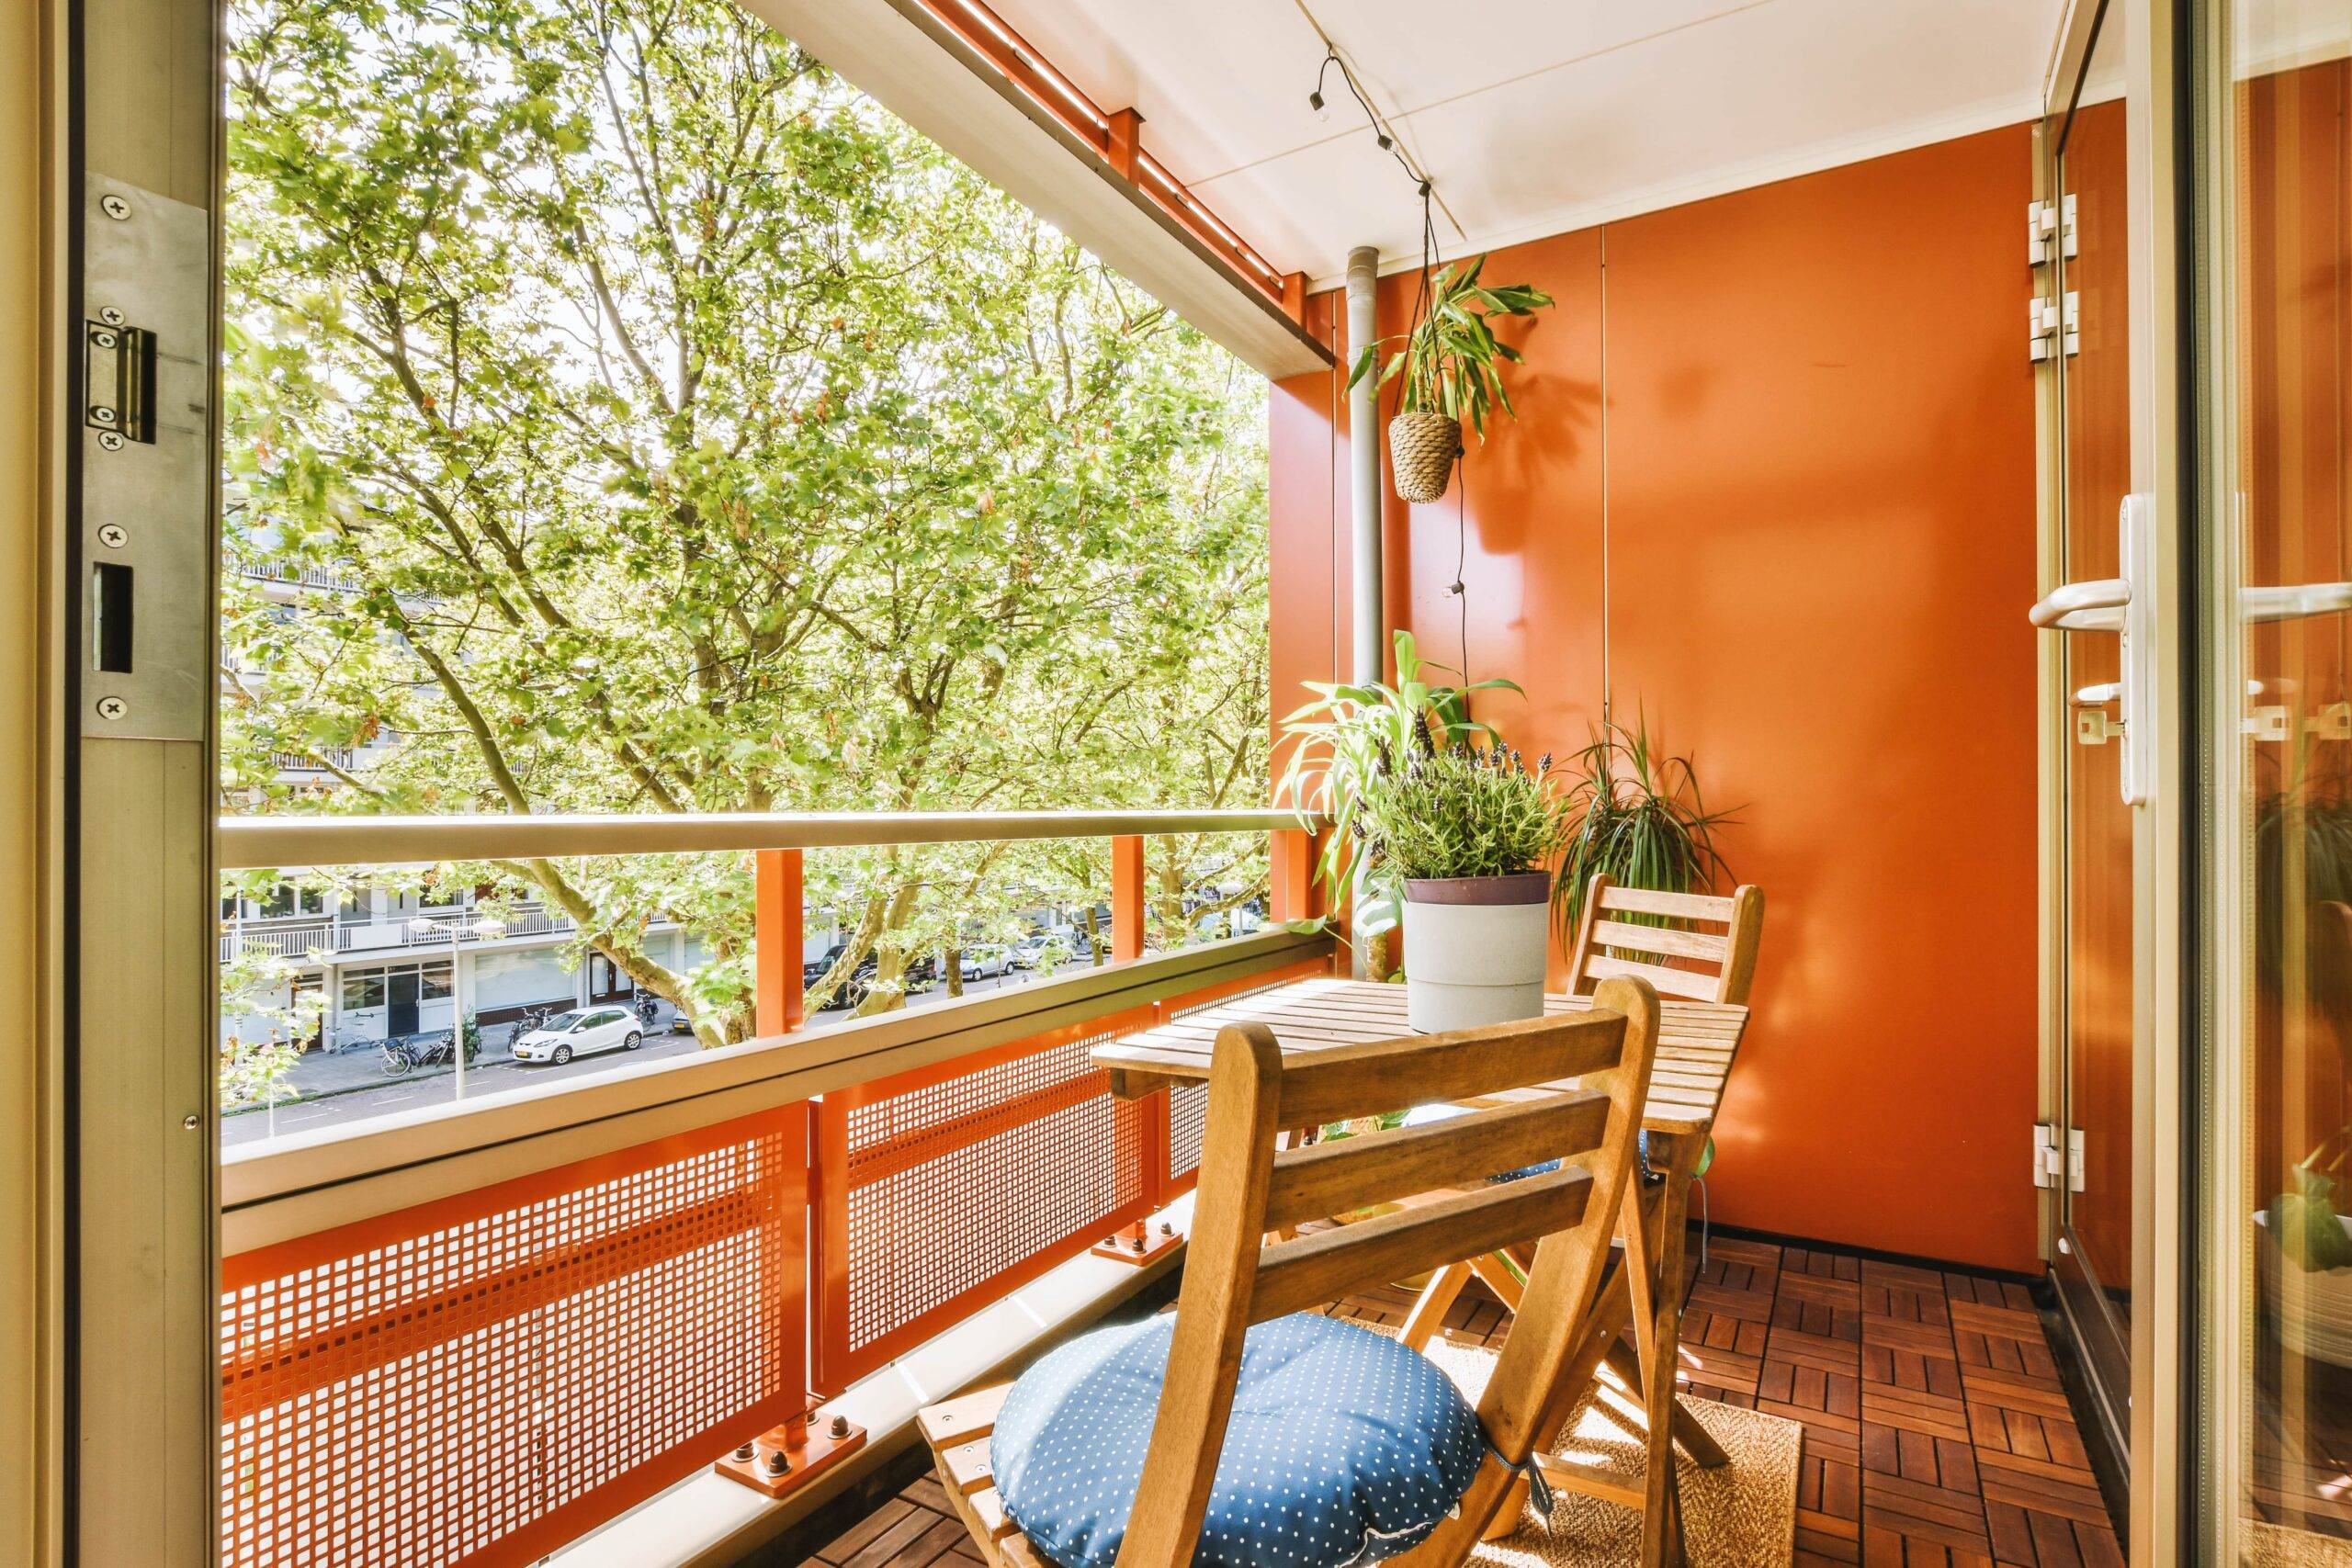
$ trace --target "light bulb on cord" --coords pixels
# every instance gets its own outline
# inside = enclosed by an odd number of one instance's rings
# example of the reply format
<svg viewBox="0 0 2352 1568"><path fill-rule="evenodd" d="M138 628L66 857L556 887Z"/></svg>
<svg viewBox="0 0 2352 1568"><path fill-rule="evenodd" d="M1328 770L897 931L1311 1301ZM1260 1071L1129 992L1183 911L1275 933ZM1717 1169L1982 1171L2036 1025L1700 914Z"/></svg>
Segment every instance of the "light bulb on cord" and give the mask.
<svg viewBox="0 0 2352 1568"><path fill-rule="evenodd" d="M1329 122L1329 111L1323 95L1318 89L1311 93L1308 101L1317 121Z"/></svg>

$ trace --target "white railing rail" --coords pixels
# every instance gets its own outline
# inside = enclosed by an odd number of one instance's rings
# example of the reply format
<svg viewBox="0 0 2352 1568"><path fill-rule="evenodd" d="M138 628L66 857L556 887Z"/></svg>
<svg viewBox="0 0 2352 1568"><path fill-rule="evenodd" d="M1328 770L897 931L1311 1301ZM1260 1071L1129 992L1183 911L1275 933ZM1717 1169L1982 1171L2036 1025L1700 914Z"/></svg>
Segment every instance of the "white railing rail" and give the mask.
<svg viewBox="0 0 2352 1568"><path fill-rule="evenodd" d="M218 821L218 865L226 870L526 858L712 852L1264 831L1301 828L1303 819L1292 811L1256 809L885 813L582 815L226 817Z"/></svg>
<svg viewBox="0 0 2352 1568"><path fill-rule="evenodd" d="M1096 967L910 1010L824 1025L467 1103L437 1106L224 1151L222 1156L223 1244L232 1253L817 1095L1329 953L1329 934L1281 928ZM1286 810L1245 810L603 817L225 818L218 825L221 869L315 867L521 857L710 852L1059 839L1290 831L1315 825Z"/></svg>

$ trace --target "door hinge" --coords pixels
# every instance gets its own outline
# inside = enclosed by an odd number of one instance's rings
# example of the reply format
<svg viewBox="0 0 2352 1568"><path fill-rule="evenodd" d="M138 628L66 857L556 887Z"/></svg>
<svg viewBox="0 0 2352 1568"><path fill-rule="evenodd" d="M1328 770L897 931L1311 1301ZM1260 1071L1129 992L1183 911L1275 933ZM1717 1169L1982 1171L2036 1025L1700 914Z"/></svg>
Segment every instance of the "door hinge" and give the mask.
<svg viewBox="0 0 2352 1568"><path fill-rule="evenodd" d="M2041 265L2052 259L2054 240L2056 254L2071 258L2077 254L2076 200L2070 193L2061 202L2035 201L2028 203L2029 265Z"/></svg>
<svg viewBox="0 0 2352 1568"><path fill-rule="evenodd" d="M2063 1176L2066 1190L2078 1193L2084 1190L2084 1159L2083 1134L2080 1129L2067 1129L2063 1156L2057 1138L2058 1130L2054 1123L2042 1122L2034 1124L2032 1184L2039 1189L2055 1188Z"/></svg>
<svg viewBox="0 0 2352 1568"><path fill-rule="evenodd" d="M2068 290L2060 300L2036 296L2029 300L2030 358L2037 362L2051 358L2056 351L2071 355L2080 353L2079 292Z"/></svg>

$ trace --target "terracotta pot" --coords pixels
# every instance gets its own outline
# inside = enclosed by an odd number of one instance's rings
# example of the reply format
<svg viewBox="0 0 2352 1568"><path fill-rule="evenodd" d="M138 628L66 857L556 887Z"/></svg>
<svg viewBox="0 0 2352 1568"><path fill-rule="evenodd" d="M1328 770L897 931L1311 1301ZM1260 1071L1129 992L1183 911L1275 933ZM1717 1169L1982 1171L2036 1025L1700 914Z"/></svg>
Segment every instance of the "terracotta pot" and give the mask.
<svg viewBox="0 0 2352 1568"><path fill-rule="evenodd" d="M1393 481L1399 497L1409 502L1429 502L1441 499L1447 487L1454 461L1463 450L1459 422L1432 412L1407 412L1394 415L1387 428Z"/></svg>
<svg viewBox="0 0 2352 1568"><path fill-rule="evenodd" d="M1406 881L1404 916L1408 1022L1418 1032L1431 1032L1541 1017L1549 942L1550 874L1540 871L1507 875Z"/></svg>

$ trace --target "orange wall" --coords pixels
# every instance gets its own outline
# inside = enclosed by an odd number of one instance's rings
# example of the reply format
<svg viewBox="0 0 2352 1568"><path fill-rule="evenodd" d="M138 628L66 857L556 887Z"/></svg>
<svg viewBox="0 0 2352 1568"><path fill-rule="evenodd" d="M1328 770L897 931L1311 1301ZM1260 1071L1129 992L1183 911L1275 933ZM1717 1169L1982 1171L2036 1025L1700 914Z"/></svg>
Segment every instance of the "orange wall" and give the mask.
<svg viewBox="0 0 2352 1568"><path fill-rule="evenodd" d="M1623 720L1642 709L1676 751L1693 753L1710 805L1741 808L1724 842L1736 876L1767 888L1769 907L1754 1019L1719 1128L1710 1196L1716 1219L1810 1237L2018 1269L2035 1267L2035 1206L2027 1168L2037 1063L2034 644L2023 613L2036 593L2033 384L2018 323L2029 280L2018 231L2030 191L2030 139L2022 128L1975 136L1495 253L1487 276L1547 288L1560 303L1517 334L1529 362L1511 385L1524 418L1496 432L1441 503L1414 509L1388 500L1388 611L1438 660L1460 658L1460 605L1447 591L1462 552L1472 676L1510 675L1530 694L1482 710L1527 751L1573 750L1608 698ZM1345 656L1345 435L1337 378L1304 378L1278 388L1273 420L1275 705ZM1402 330L1411 279L1385 281L1382 330Z"/></svg>

